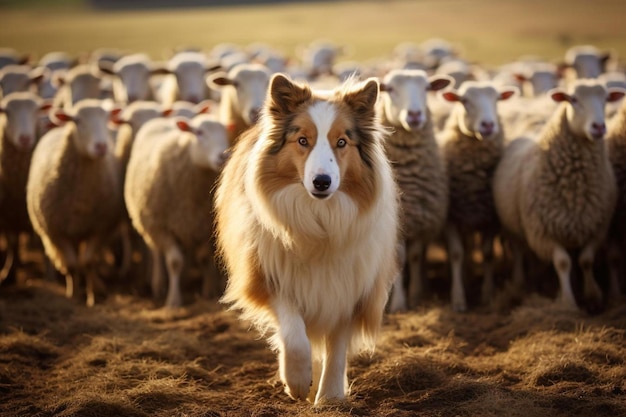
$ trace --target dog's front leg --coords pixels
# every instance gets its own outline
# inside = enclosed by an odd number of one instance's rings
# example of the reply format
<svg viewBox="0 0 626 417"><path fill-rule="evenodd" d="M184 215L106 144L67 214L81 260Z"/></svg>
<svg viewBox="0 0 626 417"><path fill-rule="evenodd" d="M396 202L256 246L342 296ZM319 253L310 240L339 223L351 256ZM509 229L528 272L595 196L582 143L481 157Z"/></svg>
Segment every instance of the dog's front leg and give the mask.
<svg viewBox="0 0 626 417"><path fill-rule="evenodd" d="M279 352L279 372L281 380L285 386L285 392L295 399L306 399L310 389L312 381L312 365L311 348L309 340L306 333L306 326L300 314L285 303L275 300L274 305L279 327L277 337L277 341Z"/></svg>
<svg viewBox="0 0 626 417"><path fill-rule="evenodd" d="M341 401L345 399L348 387L347 376L347 350L351 335L351 327L349 323L342 323L336 327L332 333L327 336L326 341L326 349L320 385L315 402L316 405L328 402Z"/></svg>

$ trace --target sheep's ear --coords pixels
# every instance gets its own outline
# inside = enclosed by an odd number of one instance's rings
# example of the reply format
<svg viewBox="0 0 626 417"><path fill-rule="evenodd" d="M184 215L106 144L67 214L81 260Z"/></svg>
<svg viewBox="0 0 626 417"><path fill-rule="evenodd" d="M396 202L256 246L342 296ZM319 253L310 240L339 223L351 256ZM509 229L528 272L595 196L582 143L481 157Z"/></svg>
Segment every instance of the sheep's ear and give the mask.
<svg viewBox="0 0 626 417"><path fill-rule="evenodd" d="M208 77L208 82L210 86L218 89L228 85L232 85L236 86L236 82L230 79L225 72L218 72Z"/></svg>
<svg viewBox="0 0 626 417"><path fill-rule="evenodd" d="M109 75L115 76L116 74L114 70L114 63L109 61L99 61L97 65L98 65L98 69L103 73Z"/></svg>
<svg viewBox="0 0 626 417"><path fill-rule="evenodd" d="M221 65L221 64L218 63L216 64L207 65L205 69L205 72L214 72L219 71L223 69Z"/></svg>
<svg viewBox="0 0 626 417"><path fill-rule="evenodd" d="M393 91L393 87L392 87L389 85L381 82L379 85L380 90L381 92L385 92L389 93L389 92Z"/></svg>
<svg viewBox="0 0 626 417"><path fill-rule="evenodd" d="M528 81L528 76L527 78L524 74L518 73L514 73L513 76L518 82L523 82Z"/></svg>
<svg viewBox="0 0 626 417"><path fill-rule="evenodd" d="M205 100L201 102L194 106L197 115L198 114L210 113L211 109L215 104L215 102L211 100Z"/></svg>
<svg viewBox="0 0 626 417"><path fill-rule="evenodd" d="M31 58L31 55L27 53L22 55L17 59L17 65L27 65L29 62Z"/></svg>
<svg viewBox="0 0 626 417"><path fill-rule="evenodd" d="M60 88L62 86L66 83L65 76L65 71L63 70L59 70L54 72L51 78L52 85L56 87L56 88Z"/></svg>
<svg viewBox="0 0 626 417"><path fill-rule="evenodd" d="M507 89L500 91L499 94L498 100L503 100L501 101L507 100L512 97L518 93L518 90L514 88L507 88Z"/></svg>
<svg viewBox="0 0 626 417"><path fill-rule="evenodd" d="M43 100L40 105L39 108L40 111L48 111L52 108L53 102L53 100L45 99L47 100Z"/></svg>
<svg viewBox="0 0 626 417"><path fill-rule="evenodd" d="M447 87L453 83L453 78L447 75L437 75L429 78L429 82L428 91L438 91Z"/></svg>
<svg viewBox="0 0 626 417"><path fill-rule="evenodd" d="M178 129L184 132L189 132L194 133L194 128L190 125L188 120L182 118L177 120L176 121L176 125Z"/></svg>
<svg viewBox="0 0 626 417"><path fill-rule="evenodd" d="M571 96L562 91L558 89L554 89L548 92L553 101L558 102L571 102L572 98Z"/></svg>
<svg viewBox="0 0 626 417"><path fill-rule="evenodd" d="M174 111L174 109L173 108L169 108L162 111L161 114L163 117L167 117L171 116Z"/></svg>
<svg viewBox="0 0 626 417"><path fill-rule="evenodd" d="M57 122L62 123L70 122L75 120L74 117L69 114L62 109L58 108L51 111L50 116L51 121L55 124L57 124Z"/></svg>
<svg viewBox="0 0 626 417"><path fill-rule="evenodd" d="M441 94L441 97L445 100L449 102L462 102L463 98L459 95L454 92L450 91L446 91Z"/></svg>
<svg viewBox="0 0 626 417"><path fill-rule="evenodd" d="M129 121L121 117L121 108L115 108L110 112L109 119L114 125L118 126L129 123Z"/></svg>
<svg viewBox="0 0 626 417"><path fill-rule="evenodd" d="M611 52L605 52L599 56L599 59L603 67L604 67L611 58Z"/></svg>
<svg viewBox="0 0 626 417"><path fill-rule="evenodd" d="M48 72L46 68L40 67L36 67L38 68L35 68L29 72L29 79L31 83L39 83L43 80L47 73Z"/></svg>
<svg viewBox="0 0 626 417"><path fill-rule="evenodd" d="M166 75L174 73L168 68L166 63L161 63L155 64L153 63L150 70L150 75Z"/></svg>
<svg viewBox="0 0 626 417"><path fill-rule="evenodd" d="M626 90L625 90L621 88L610 88L608 92L607 102L611 103L619 100L623 98L626 94Z"/></svg>
<svg viewBox="0 0 626 417"><path fill-rule="evenodd" d="M279 73L271 77L269 88L269 108L271 113L281 113L285 114L295 112L300 105L310 99L312 95L310 88L306 86L302 86L293 82L283 74Z"/></svg>

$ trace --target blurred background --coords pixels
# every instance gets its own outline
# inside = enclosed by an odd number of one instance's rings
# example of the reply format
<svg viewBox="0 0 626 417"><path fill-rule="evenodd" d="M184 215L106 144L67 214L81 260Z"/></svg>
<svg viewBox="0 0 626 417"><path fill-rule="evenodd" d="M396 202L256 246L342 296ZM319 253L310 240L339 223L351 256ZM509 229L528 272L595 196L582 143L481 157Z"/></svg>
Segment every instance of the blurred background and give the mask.
<svg viewBox="0 0 626 417"><path fill-rule="evenodd" d="M626 0L444 0L322 1L196 0L0 0L0 11L3 23L0 27L0 45L31 54L36 58L49 51L58 50L80 55L96 48L117 48L132 52L146 52L154 59L167 59L174 48L189 47L210 49L218 43L227 42L243 45L258 42L268 43L290 56L296 55L298 47L320 37L346 46L345 59L363 60L387 57L399 42L419 42L432 37L444 38L458 46L466 58L485 65L499 65L529 54L548 60L561 60L567 47L578 44L591 44L620 57L626 56Z"/></svg>

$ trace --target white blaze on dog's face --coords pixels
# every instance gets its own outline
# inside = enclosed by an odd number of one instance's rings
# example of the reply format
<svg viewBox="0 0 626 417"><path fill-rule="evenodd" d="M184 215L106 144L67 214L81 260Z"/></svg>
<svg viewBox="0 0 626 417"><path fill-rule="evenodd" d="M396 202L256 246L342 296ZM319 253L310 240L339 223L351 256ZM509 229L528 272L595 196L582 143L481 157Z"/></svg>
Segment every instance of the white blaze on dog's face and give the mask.
<svg viewBox="0 0 626 417"><path fill-rule="evenodd" d="M309 87L297 85L282 75L275 75L270 84L270 90L262 124L268 138L267 158L264 158L259 182L267 195L271 195L286 187L296 185L303 187L307 194L317 201L327 200L339 192L344 192L362 207L369 206L373 188L372 154L375 143L375 105L378 94L378 84L374 79L358 84L348 82L343 87L324 96L312 92Z"/></svg>

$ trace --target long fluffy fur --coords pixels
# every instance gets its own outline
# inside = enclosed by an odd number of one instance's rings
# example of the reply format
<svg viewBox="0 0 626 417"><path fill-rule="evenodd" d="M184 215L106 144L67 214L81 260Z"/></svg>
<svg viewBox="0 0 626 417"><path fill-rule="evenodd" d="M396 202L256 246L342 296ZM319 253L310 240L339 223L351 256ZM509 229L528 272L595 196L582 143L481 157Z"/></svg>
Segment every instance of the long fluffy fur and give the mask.
<svg viewBox="0 0 626 417"><path fill-rule="evenodd" d="M342 322L351 327L351 346L372 348L380 326L389 288L396 273L395 245L397 237L397 193L391 170L382 147L384 131L375 117L352 91L356 86L349 83L328 98L315 94L306 85L297 90L275 86L273 96L269 94L259 123L241 136L220 179L216 194L217 238L221 256L229 273L229 281L223 300L242 312L242 318L252 321L261 331L278 332L278 321L271 304L277 299L289 300L304 320L315 357L323 352L325 335ZM343 171L339 190L328 200L313 200L306 191L285 142L290 123L318 101L330 101L339 109L339 113L352 119L358 152L353 152Z"/></svg>

